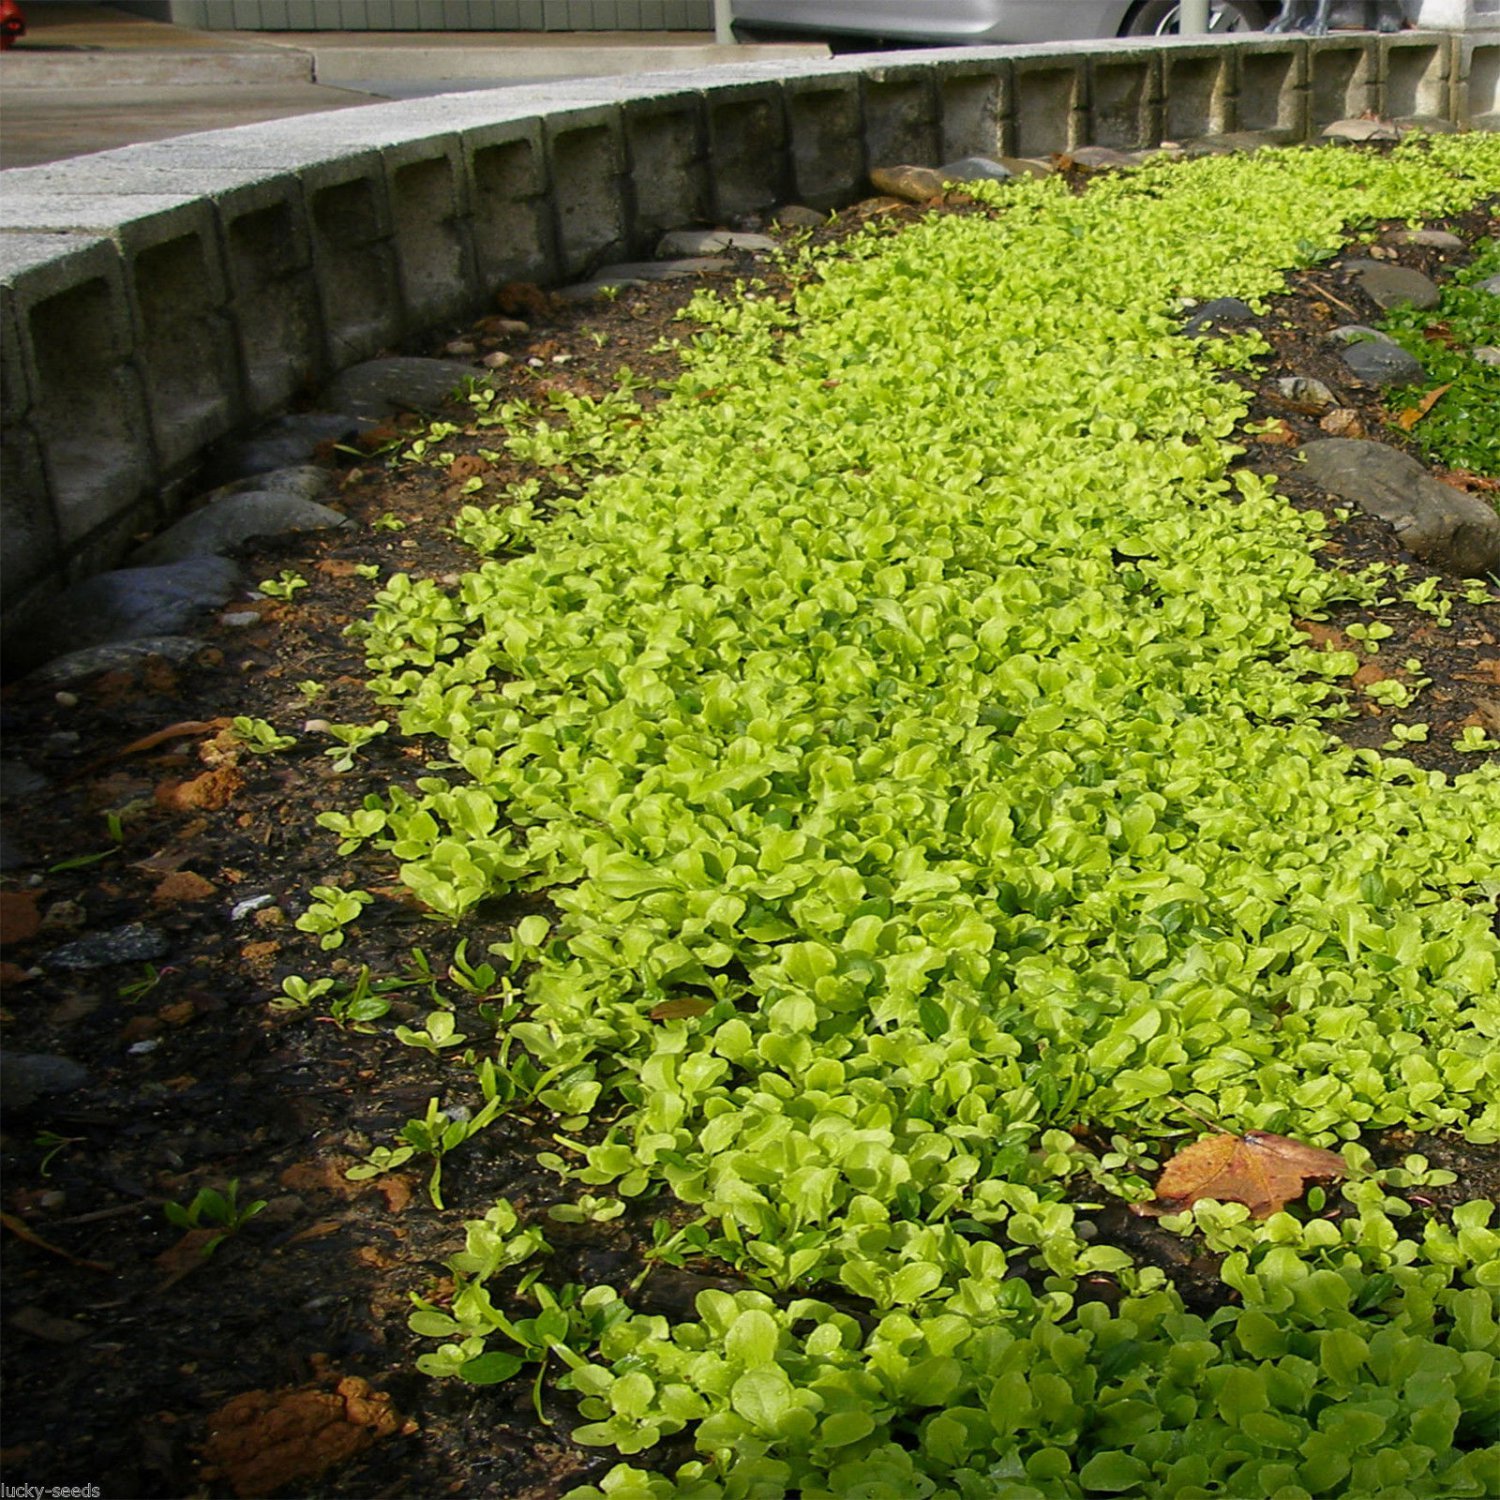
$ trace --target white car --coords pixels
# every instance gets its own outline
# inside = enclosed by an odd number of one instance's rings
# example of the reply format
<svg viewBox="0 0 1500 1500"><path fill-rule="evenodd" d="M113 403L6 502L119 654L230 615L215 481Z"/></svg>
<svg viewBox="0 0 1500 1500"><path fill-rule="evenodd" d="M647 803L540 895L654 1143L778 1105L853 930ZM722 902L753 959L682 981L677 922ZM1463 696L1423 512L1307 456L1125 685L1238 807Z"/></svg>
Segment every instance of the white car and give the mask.
<svg viewBox="0 0 1500 1500"><path fill-rule="evenodd" d="M812 33L833 40L860 38L903 44L989 45L1093 38L1168 35L1178 31L1178 0L731 0L736 29L751 35L758 33ZM1256 30L1270 23L1280 7L1272 0L1210 0L1210 26L1213 31Z"/></svg>

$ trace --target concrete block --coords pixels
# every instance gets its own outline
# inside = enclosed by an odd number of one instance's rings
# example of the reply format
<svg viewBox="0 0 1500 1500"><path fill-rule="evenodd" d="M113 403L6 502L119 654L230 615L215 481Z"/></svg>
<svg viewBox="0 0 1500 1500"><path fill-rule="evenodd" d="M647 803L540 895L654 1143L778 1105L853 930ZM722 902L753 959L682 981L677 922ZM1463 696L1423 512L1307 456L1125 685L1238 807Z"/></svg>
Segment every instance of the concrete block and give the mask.
<svg viewBox="0 0 1500 1500"><path fill-rule="evenodd" d="M1460 121L1491 130L1500 129L1500 38L1493 42L1470 37L1462 42L1460 55L1463 71L1454 81L1461 86L1459 109Z"/></svg>
<svg viewBox="0 0 1500 1500"><path fill-rule="evenodd" d="M782 89L780 85L747 83L716 87L707 97L706 106L715 218L726 222L738 215L762 211L790 196L792 176Z"/></svg>
<svg viewBox="0 0 1500 1500"><path fill-rule="evenodd" d="M55 577L61 550L56 517L49 497L40 444L29 427L7 423L0 427L0 535L4 536L3 587L7 610L38 586Z"/></svg>
<svg viewBox="0 0 1500 1500"><path fill-rule="evenodd" d="M389 180L398 271L408 335L420 336L437 325L464 317L474 306L474 255L469 214L468 173L457 135L390 146L382 151Z"/></svg>
<svg viewBox="0 0 1500 1500"><path fill-rule="evenodd" d="M318 287L312 265L312 234L301 192L278 201L273 195L261 206L221 210L230 295L230 314L239 342L247 419L254 420L274 413L300 392L319 382L325 373L326 345Z"/></svg>
<svg viewBox="0 0 1500 1500"><path fill-rule="evenodd" d="M1162 138L1160 54L1145 48L1134 54L1109 53L1091 60L1089 67L1089 123L1087 133L1090 144L1129 150L1154 145Z"/></svg>
<svg viewBox="0 0 1500 1500"><path fill-rule="evenodd" d="M1086 144L1082 138L1087 128L1084 69L1070 59L1029 54L1016 58L1013 75L1014 120L1006 154L1025 156L1044 156Z"/></svg>
<svg viewBox="0 0 1500 1500"><path fill-rule="evenodd" d="M1305 140L1308 135L1308 70L1306 49L1291 42L1275 43L1268 40L1265 44L1241 49L1238 54L1238 85L1236 103L1236 128L1242 131L1273 131L1282 133L1289 142Z"/></svg>
<svg viewBox="0 0 1500 1500"><path fill-rule="evenodd" d="M869 165L865 154L859 77L854 72L837 75L789 79L782 92L787 123L792 181L789 196L811 208L826 209L842 205L863 188Z"/></svg>
<svg viewBox="0 0 1500 1500"><path fill-rule="evenodd" d="M556 276L555 237L550 204L545 196L546 174L541 122L533 117L517 121L475 126L460 132L469 179L468 193L477 290L487 294L506 281L550 281Z"/></svg>
<svg viewBox="0 0 1500 1500"><path fill-rule="evenodd" d="M399 342L405 323L387 174L379 151L359 151L338 160L310 164L300 169L307 201L322 326L325 340L324 367L337 370Z"/></svg>
<svg viewBox="0 0 1500 1500"><path fill-rule="evenodd" d="M1183 45L1163 49L1161 61L1163 106L1162 127L1165 139L1176 141L1223 133L1233 128L1232 117L1235 88L1236 52L1212 46Z"/></svg>
<svg viewBox="0 0 1500 1500"><path fill-rule="evenodd" d="M976 64L956 61L940 63L934 68L939 110L940 158L943 163L970 155L993 157L1005 153L1004 133L1012 108L1012 88L1009 64L998 61Z"/></svg>
<svg viewBox="0 0 1500 1500"><path fill-rule="evenodd" d="M628 225L623 128L619 110L608 105L589 109L569 109L543 121L543 136L559 271L565 276L577 276L609 256L623 251L628 238Z"/></svg>
<svg viewBox="0 0 1500 1500"><path fill-rule="evenodd" d="M1382 118L1448 117L1451 107L1451 47L1447 38L1415 35L1380 37L1377 43L1380 61L1381 97L1379 112Z"/></svg>
<svg viewBox="0 0 1500 1500"><path fill-rule="evenodd" d="M126 284L127 270L118 242L91 236L9 234L0 236L0 282L30 401L26 428L33 434L59 549L64 550L126 505L156 480L158 468L151 441L144 393L135 363L137 329ZM28 514L41 514L43 497L25 488L39 477L36 464L23 465L9 504L23 505Z"/></svg>
<svg viewBox="0 0 1500 1500"><path fill-rule="evenodd" d="M646 252L663 230L710 219L712 201L707 153L707 127L702 94L695 91L684 95L656 97L625 104L622 115L630 189L632 249Z"/></svg>
<svg viewBox="0 0 1500 1500"><path fill-rule="evenodd" d="M871 165L909 164L936 166L942 160L937 95L932 70L923 64L870 68L863 73L861 89L866 153Z"/></svg>
<svg viewBox="0 0 1500 1500"><path fill-rule="evenodd" d="M1309 130L1314 135L1332 121L1356 118L1378 107L1379 46L1375 35L1346 34L1311 40L1308 46L1310 75Z"/></svg>

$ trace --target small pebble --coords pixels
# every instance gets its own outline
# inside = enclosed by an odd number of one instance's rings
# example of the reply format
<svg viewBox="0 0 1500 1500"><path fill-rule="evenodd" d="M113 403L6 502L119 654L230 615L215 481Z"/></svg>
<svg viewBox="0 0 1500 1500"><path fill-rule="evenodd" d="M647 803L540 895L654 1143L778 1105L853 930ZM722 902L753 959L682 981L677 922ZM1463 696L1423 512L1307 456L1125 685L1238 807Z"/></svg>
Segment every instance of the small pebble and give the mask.
<svg viewBox="0 0 1500 1500"><path fill-rule="evenodd" d="M319 718L313 718L305 721L302 727L305 734L320 734L327 733L331 726L327 719Z"/></svg>
<svg viewBox="0 0 1500 1500"><path fill-rule="evenodd" d="M54 696L54 701L60 706L66 708L72 708L77 706L79 700L77 695L68 691L59 691Z"/></svg>
<svg viewBox="0 0 1500 1500"><path fill-rule="evenodd" d="M502 368L511 362L511 356L503 351L494 351L484 356L481 362L486 367L492 369Z"/></svg>
<svg viewBox="0 0 1500 1500"><path fill-rule="evenodd" d="M443 347L445 354L457 356L472 356L476 351L476 346L470 341L461 339L453 341Z"/></svg>
<svg viewBox="0 0 1500 1500"><path fill-rule="evenodd" d="M237 903L231 908L230 917L232 922L237 922L271 904L275 898L270 894L266 893L245 898Z"/></svg>
<svg viewBox="0 0 1500 1500"><path fill-rule="evenodd" d="M161 1044L159 1038L150 1038L131 1044L127 1050L129 1056L145 1056L157 1050Z"/></svg>
<svg viewBox="0 0 1500 1500"><path fill-rule="evenodd" d="M261 617L257 611L235 611L220 615L220 623L227 627L242 628L257 624Z"/></svg>

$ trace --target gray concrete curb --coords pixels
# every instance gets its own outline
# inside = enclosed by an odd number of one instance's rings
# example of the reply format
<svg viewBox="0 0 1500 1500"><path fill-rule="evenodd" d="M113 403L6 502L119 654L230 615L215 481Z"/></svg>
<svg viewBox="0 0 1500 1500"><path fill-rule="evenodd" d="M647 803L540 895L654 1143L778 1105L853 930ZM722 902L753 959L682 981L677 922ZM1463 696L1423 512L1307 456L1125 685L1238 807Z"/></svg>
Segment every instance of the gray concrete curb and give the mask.
<svg viewBox="0 0 1500 1500"><path fill-rule="evenodd" d="M64 583L118 561L134 533L169 520L211 443L250 428L341 368L475 314L504 280L569 281L602 258L641 257L665 228L726 221L791 199L828 208L859 196L874 163L947 161L966 154L1036 155L1093 144L1125 149L1243 129L1306 141L1335 119L1372 114L1500 127L1500 34L1408 33L1060 45L899 53L822 62L745 64L621 80L593 79L371 106L193 135L0 174L0 435L4 610L11 620Z"/></svg>

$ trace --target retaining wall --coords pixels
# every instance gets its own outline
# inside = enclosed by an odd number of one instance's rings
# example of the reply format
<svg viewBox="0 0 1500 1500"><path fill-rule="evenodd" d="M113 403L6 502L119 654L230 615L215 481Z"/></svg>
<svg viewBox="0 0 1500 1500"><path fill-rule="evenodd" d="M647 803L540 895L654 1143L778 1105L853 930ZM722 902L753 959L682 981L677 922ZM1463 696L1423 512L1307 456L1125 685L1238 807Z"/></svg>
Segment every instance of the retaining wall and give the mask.
<svg viewBox="0 0 1500 1500"><path fill-rule="evenodd" d="M132 535L170 519L213 442L256 425L345 366L474 315L505 280L565 283L601 260L647 255L663 228L726 221L788 200L829 208L862 194L870 165L903 161L934 164L968 154L1037 155L1091 144L1130 149L1243 129L1309 140L1331 121L1368 112L1500 127L1500 34L1411 33L1135 42L930 51L523 87L345 110L183 137L0 174L0 521L5 619L33 610L58 585L119 561Z"/></svg>

